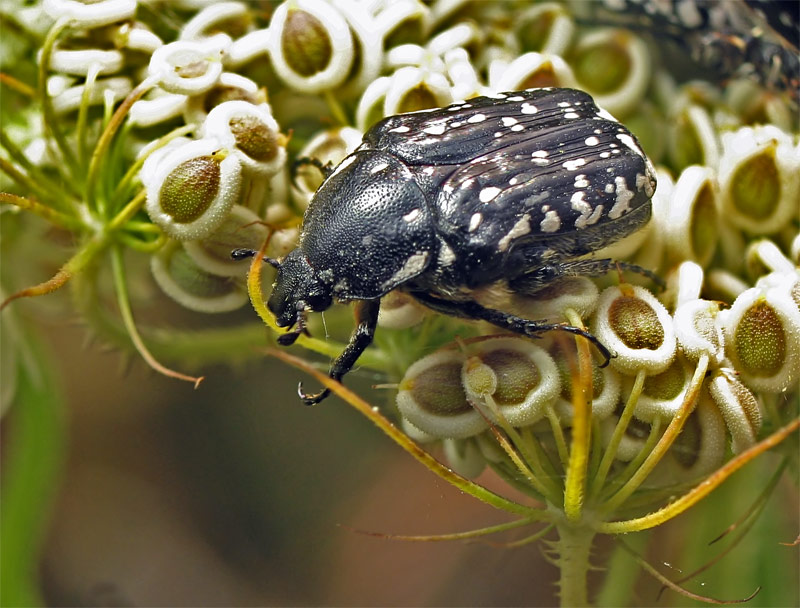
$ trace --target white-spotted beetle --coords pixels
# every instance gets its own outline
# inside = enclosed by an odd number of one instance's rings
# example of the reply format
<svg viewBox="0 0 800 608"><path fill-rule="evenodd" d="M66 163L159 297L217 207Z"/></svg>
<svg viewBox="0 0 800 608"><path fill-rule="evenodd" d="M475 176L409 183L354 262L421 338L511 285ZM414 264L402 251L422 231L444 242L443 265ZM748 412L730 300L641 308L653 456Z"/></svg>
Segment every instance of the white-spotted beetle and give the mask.
<svg viewBox="0 0 800 608"><path fill-rule="evenodd" d="M634 136L582 91L567 89L534 89L475 98L443 108L398 115L381 120L367 132L360 147L337 166L317 191L306 212L298 246L281 261L267 259L279 271L268 304L280 327L293 328L278 341L287 346L305 331L306 313L324 311L335 301L356 301L357 325L349 343L330 368L330 378L341 380L374 337L381 297L393 289L401 289L429 307L445 314L486 321L503 329L529 336L556 329L588 337L609 359L609 351L588 332L572 326L525 319L502 311L498 302L514 293L532 293L558 278L571 275L601 275L617 265L613 260L582 258L634 232L648 223L656 183L654 170ZM328 390L306 395L300 386L298 391L305 404L317 404L329 394ZM255 254L251 250L236 250L233 257L242 258Z"/></svg>

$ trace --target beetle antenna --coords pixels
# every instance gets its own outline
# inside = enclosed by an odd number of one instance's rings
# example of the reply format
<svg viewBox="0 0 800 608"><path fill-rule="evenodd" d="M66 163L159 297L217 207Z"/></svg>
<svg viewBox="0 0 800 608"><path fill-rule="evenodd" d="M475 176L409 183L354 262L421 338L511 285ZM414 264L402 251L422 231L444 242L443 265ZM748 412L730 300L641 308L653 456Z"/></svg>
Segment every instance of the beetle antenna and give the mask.
<svg viewBox="0 0 800 608"><path fill-rule="evenodd" d="M239 260L247 259L253 257L258 254L258 251L252 249L238 248L231 251L231 258L238 261ZM279 260L265 256L264 255L263 261L278 269L281 264Z"/></svg>

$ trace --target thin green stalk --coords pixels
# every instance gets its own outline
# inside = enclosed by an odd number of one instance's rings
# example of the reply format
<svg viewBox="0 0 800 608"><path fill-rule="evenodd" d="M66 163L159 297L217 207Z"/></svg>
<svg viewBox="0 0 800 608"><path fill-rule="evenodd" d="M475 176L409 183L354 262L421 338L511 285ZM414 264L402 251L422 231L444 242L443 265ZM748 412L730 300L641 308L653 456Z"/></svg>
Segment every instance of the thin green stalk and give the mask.
<svg viewBox="0 0 800 608"><path fill-rule="evenodd" d="M695 406L708 367L709 357L705 354L701 356L687 390L681 407L672 419L659 441L636 472L616 494L603 505L602 510L606 513L612 512L624 502L643 482L662 458L677 437Z"/></svg>
<svg viewBox="0 0 800 608"><path fill-rule="evenodd" d="M31 212L45 219L55 225L68 230L77 231L82 231L85 227L79 219L68 215L54 209L35 200L4 192L0 192L0 203L4 203L13 205Z"/></svg>
<svg viewBox="0 0 800 608"><path fill-rule="evenodd" d="M593 480L591 490L591 495L596 496L600 491L605 481L611 466L616 456L619 445L624 436L643 388L644 381L646 376L644 370L639 370L637 374L632 388L620 417L601 461L597 472Z"/></svg>
<svg viewBox="0 0 800 608"><path fill-rule="evenodd" d="M0 128L0 145L6 149L10 157L41 190L48 193L47 199L61 200L64 196L64 188L67 188L71 195L76 196L76 193L66 181L63 185L57 185L38 167L31 163L22 151L8 136L4 129Z"/></svg>
<svg viewBox="0 0 800 608"><path fill-rule="evenodd" d="M115 245L111 247L111 256L113 273L118 305L123 322L133 344L136 349L148 365L156 371L166 376L193 383L196 389L204 377L194 377L169 369L155 359L143 341L135 324L129 299L121 248Z"/></svg>
<svg viewBox="0 0 800 608"><path fill-rule="evenodd" d="M77 167L74 153L59 125L59 121L52 104L52 100L47 91L47 76L51 57L54 46L59 37L70 25L70 19L63 17L58 19L50 29L42 46L39 62L38 83L38 95L42 108L45 133L50 133L53 137L65 162L73 178L77 173Z"/></svg>
<svg viewBox="0 0 800 608"><path fill-rule="evenodd" d="M132 105L154 86L153 81L145 80L132 90L119 106L104 129L93 151L89 165L86 183L86 204L90 210L99 209L97 195L97 185L102 169L105 165L109 148L114 136L125 118Z"/></svg>
<svg viewBox="0 0 800 608"><path fill-rule="evenodd" d="M85 80L83 92L78 112L76 127L76 134L78 146L78 157L80 165L83 169L88 164L87 153L87 137L88 113L90 104L91 94L94 88L100 68L100 64L93 64L89 69Z"/></svg>
<svg viewBox="0 0 800 608"><path fill-rule="evenodd" d="M40 185L37 181L21 171L5 158L0 157L0 170L7 174L15 182L31 194L42 200L53 202L60 200L53 194L49 192Z"/></svg>
<svg viewBox="0 0 800 608"><path fill-rule="evenodd" d="M635 458L628 462L623 471L614 477L607 487L609 491L605 496L609 496L630 480L633 475L652 451L660 437L663 423L661 417L656 417L652 423L650 432L645 443Z"/></svg>

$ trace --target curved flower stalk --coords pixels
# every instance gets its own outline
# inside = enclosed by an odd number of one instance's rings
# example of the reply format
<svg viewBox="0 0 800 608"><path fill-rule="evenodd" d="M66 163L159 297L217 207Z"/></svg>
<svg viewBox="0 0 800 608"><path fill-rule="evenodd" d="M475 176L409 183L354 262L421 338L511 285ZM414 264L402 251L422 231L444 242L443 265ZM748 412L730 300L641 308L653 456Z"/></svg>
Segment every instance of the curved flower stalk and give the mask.
<svg viewBox="0 0 800 608"><path fill-rule="evenodd" d="M309 373L371 420L429 469L463 491L517 518L507 523L439 538L471 538L536 524L529 541L545 538L560 573L559 592L563 605L589 604L588 575L595 536L630 533L661 525L695 504L736 470L796 431L800 356L800 214L800 149L788 54L764 24L719 34L713 24L734 28L757 17L730 4L668 3L655 15L626 0L595 6L553 2L524 6L509 2L286 0L267 12L245 2L181 3L166 26L158 11L131 0L47 0L14 19L27 37L11 52L38 66L36 79L9 64L0 81L3 254L26 264L2 264L4 304L71 286L77 310L100 338L122 348L134 348L155 370L196 384L200 378L164 366L162 359L181 369L261 356L258 346L282 332L264 303L272 276L263 259L279 260L298 245L304 214L328 169L354 151L371 125L391 114L424 110L507 90L546 86L583 88L636 134L659 173L649 226L595 254L624 263L604 277L568 276L533 293L512 293L503 305L516 315L586 328L614 355L605 367L586 340L553 332L534 342L430 311L400 289L384 297L376 340L358 362L393 390L385 415L293 354L269 351ZM295 347L333 359L345 346L323 335L345 335L344 315L333 309L321 328L314 319L297 338ZM28 216L74 242L75 251L51 278L32 277L33 269L52 265L51 234L32 231ZM478 474L493 475L524 498L513 500L467 479ZM714 81L715 57L724 65L744 64L733 81ZM180 330L162 310L166 301L191 312ZM230 257L236 248L259 252L250 266ZM650 275L628 272L635 264L666 279L662 291ZM148 283L163 297L131 298ZM3 401L20 388L3 381ZM239 311L249 300L259 318Z"/></svg>

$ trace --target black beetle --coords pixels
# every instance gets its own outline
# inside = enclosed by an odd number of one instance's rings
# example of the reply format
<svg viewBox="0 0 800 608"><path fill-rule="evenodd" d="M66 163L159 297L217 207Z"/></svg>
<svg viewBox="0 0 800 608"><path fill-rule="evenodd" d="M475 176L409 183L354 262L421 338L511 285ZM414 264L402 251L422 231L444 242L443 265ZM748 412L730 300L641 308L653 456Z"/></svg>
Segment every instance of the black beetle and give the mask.
<svg viewBox="0 0 800 608"><path fill-rule="evenodd" d="M357 326L349 343L330 368L330 377L340 381L374 338L381 296L398 287L429 307L446 314L486 321L503 329L530 336L555 328L590 338L608 359L609 353L591 334L573 326L529 320L500 311L502 298L513 293L532 293L562 276L602 274L616 265L612 260L581 258L634 232L649 221L656 182L653 168L633 135L581 91L569 89L534 89L475 98L448 107L388 117L369 129L358 149L338 165L316 192L306 212L298 246L281 261L267 259L279 271L268 304L280 327L294 328L278 340L289 345L305 330L305 314L324 311L335 301L356 301ZM298 389L305 404L316 404L330 394L327 389L311 396ZM253 256L252 250L236 250L233 257Z"/></svg>

